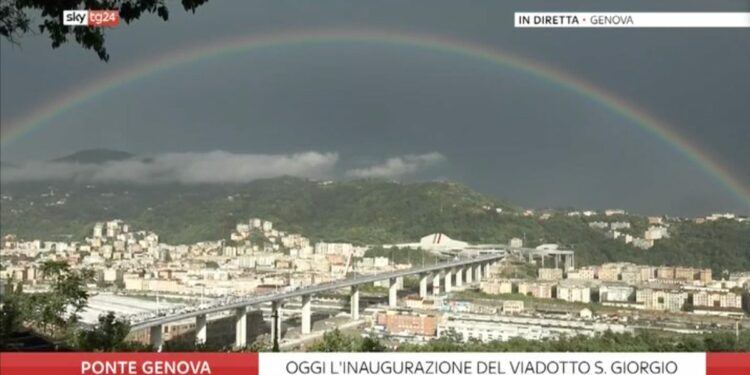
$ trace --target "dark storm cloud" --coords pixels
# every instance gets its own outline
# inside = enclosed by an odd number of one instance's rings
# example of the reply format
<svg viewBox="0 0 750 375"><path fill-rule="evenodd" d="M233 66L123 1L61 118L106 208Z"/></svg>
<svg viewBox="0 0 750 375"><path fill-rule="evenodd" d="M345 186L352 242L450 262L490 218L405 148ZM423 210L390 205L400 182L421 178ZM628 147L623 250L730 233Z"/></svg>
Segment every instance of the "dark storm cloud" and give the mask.
<svg viewBox="0 0 750 375"><path fill-rule="evenodd" d="M50 159L82 149L113 148L144 154L204 154L217 149L236 154L291 155L311 150L336 150L334 177L396 174L414 164L401 155L422 155L437 151L450 158L401 177L428 178L440 175L509 201L529 206L625 207L642 213L702 214L713 210L748 212L745 203L694 163L617 113L567 89L505 67L446 53L404 47L340 44L267 49L178 67L99 95L68 110L20 140L4 144L0 152L3 162ZM23 38L21 48L0 43L0 127L89 80L110 75L171 50L182 50L230 37L299 30L380 29L452 37L537 60L614 93L661 120L711 154L746 185L750 183L750 73L750 31L737 29L695 30L538 30L513 28L513 11L750 11L750 3L739 1L642 0L638 1L477 1L427 0L409 1L259 1L225 2L211 0L194 15L175 10L166 24L152 16L106 32L112 61L104 65L90 52L69 44L53 51L44 37Z"/></svg>

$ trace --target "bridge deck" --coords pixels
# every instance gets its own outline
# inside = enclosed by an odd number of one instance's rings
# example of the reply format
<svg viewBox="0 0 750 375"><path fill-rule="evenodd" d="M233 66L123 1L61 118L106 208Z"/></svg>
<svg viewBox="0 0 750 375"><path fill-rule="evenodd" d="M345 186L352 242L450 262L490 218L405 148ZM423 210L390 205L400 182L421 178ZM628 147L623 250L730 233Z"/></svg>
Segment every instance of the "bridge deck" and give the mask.
<svg viewBox="0 0 750 375"><path fill-rule="evenodd" d="M138 330L196 317L200 315L217 313L222 311L292 298L334 290L346 288L351 286L371 283L392 278L408 276L439 271L455 267L465 266L502 259L507 253L498 253L485 256L461 259L413 268L372 275L359 275L349 278L321 284L317 284L291 291L277 292L251 297L245 300L234 302L224 305L167 316L159 317L135 323L131 327L131 331Z"/></svg>

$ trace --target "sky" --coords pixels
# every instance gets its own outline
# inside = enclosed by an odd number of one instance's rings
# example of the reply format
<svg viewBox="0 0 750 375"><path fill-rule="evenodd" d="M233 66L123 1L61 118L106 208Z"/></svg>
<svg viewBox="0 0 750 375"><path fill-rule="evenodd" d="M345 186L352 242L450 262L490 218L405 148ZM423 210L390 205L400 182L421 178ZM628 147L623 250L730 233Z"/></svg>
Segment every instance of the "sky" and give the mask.
<svg viewBox="0 0 750 375"><path fill-rule="evenodd" d="M409 46L349 43L268 48L179 66L101 94L56 116L26 135L1 144L0 161L24 166L21 170L3 173L3 179L33 180L71 177L92 181L121 180L143 183L178 182L239 182L285 174L330 179L377 177L406 181L447 180L461 182L479 191L527 207L623 208L641 214L701 215L721 211L750 214L750 206L692 160L621 115L570 90L514 69L450 53ZM711 156L744 186L750 185L750 29L514 29L513 11L750 11L750 2L734 0L698 1L442 1L211 1L192 14L173 3L168 23L150 15L106 32L106 45L112 58L106 63L73 42L53 50L46 35L26 35L18 46L0 41L0 130L92 80L115 74L156 56L240 36L263 35L292 31L385 30L462 40L537 61L615 94L663 122ZM123 162L105 167L51 165L45 161L90 148L108 148L150 157L150 163Z"/></svg>

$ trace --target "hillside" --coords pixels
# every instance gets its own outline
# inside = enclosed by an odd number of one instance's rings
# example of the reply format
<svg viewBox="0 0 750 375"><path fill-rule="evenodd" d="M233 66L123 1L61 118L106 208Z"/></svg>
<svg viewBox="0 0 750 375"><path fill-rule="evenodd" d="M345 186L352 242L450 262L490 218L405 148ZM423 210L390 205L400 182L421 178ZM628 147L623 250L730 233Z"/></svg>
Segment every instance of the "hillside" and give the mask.
<svg viewBox="0 0 750 375"><path fill-rule="evenodd" d="M258 181L240 185L88 185L36 183L6 184L2 186L3 201L0 211L0 232L16 234L23 238L64 239L80 239L89 232L96 221L118 218L128 221L134 228L154 230L165 242L174 244L226 238L237 222L256 216L274 221L280 229L303 234L315 240L344 241L366 244L410 242L430 233L442 232L454 238L476 243L506 243L512 237L526 238L527 245L555 242L576 250L578 264L622 261L711 267L716 270L750 270L750 224L730 221L720 221L698 225L688 222L672 222L672 239L659 241L650 251L638 250L620 241L606 238L601 230L590 228L585 218L556 215L547 220L519 215L520 209L501 201L484 196L460 184L435 182L406 184L377 180L360 180L324 183L296 178L285 177ZM645 219L629 215L634 228L644 227Z"/></svg>
<svg viewBox="0 0 750 375"><path fill-rule="evenodd" d="M77 163L84 164L99 164L112 161L119 161L132 158L134 155L127 152L115 150L103 149L90 149L86 150L81 150L69 155L52 160L52 161L57 162Z"/></svg>
<svg viewBox="0 0 750 375"><path fill-rule="evenodd" d="M467 227L472 221L485 222L486 210L481 207L487 205L512 210L509 205L483 196L457 184L439 183L402 184L377 180L360 180L327 184L298 178L284 177L237 185L85 185L54 183L15 183L2 185L2 194L13 199L2 201L2 232L16 233L24 237L41 236L52 238L67 234L78 239L94 221L119 218L129 221L136 227L154 229L166 242L181 243L226 237L238 221L257 216L277 222L279 226L317 238L333 240L353 240L364 243L409 241L433 230L444 230L473 241L480 241L483 233ZM488 225L483 231L491 231Z"/></svg>

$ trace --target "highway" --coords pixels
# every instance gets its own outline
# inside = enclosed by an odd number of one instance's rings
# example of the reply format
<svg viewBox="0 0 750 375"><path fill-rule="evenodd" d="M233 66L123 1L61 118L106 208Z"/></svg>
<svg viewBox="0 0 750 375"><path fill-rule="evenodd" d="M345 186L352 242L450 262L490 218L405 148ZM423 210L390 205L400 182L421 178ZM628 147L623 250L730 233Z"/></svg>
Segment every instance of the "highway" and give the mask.
<svg viewBox="0 0 750 375"><path fill-rule="evenodd" d="M196 317L200 315L217 313L222 311L299 297L306 295L315 294L388 279L423 274L447 269L503 259L507 253L503 251L471 258L464 258L413 268L371 275L360 275L327 283L317 284L290 291L282 291L261 295L256 295L245 299L216 306L212 306L202 309L190 310L167 316L162 316L132 323L131 331L139 330Z"/></svg>

